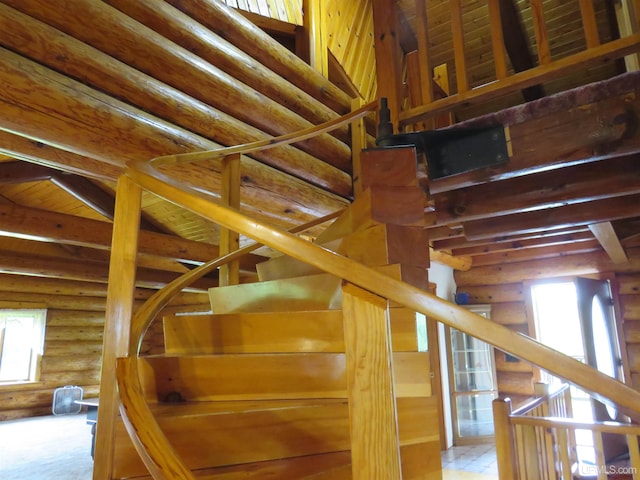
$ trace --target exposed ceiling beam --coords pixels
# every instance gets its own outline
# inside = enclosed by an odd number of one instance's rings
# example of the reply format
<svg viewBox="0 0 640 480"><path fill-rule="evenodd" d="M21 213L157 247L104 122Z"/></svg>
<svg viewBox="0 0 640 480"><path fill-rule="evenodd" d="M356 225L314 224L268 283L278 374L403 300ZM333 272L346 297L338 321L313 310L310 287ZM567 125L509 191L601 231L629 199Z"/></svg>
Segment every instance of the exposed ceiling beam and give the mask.
<svg viewBox="0 0 640 480"><path fill-rule="evenodd" d="M640 216L640 194L606 199L524 213L508 215L493 218L477 220L465 223L464 228L466 238L471 240L475 239L490 238L502 235L507 235L531 233L542 231L557 230L574 226L580 226L620 219Z"/></svg>
<svg viewBox="0 0 640 480"><path fill-rule="evenodd" d="M7 205L0 205L0 234L8 236L12 236L40 241L61 243L105 250L111 249L112 223L104 222L36 209ZM200 264L220 256L217 246L143 230L140 233L139 252L145 254L159 256L187 263ZM264 257L250 254L241 259L241 267L244 271L255 272L255 263L264 261Z"/></svg>
<svg viewBox="0 0 640 480"><path fill-rule="evenodd" d="M483 255L530 249L534 249L549 246L572 244L589 241L593 240L593 235L587 228L585 231L572 233L562 233L558 235L549 235L542 237L522 239L514 241L499 241L488 244L464 247L453 249L452 254L456 256L460 255L474 257L478 257Z"/></svg>
<svg viewBox="0 0 640 480"><path fill-rule="evenodd" d="M105 191L88 179L79 175L64 172L50 167L23 161L0 162L0 184L16 184L49 180L93 210L110 220L114 219L115 199L113 195ZM141 227L145 230L171 234L166 228L159 228L154 221L150 219L143 212L141 220Z"/></svg>
<svg viewBox="0 0 640 480"><path fill-rule="evenodd" d="M610 221L589 225L590 229L603 248L612 260L614 264L628 263L629 260L623 247Z"/></svg>
<svg viewBox="0 0 640 480"><path fill-rule="evenodd" d="M108 279L109 264L85 259L79 260L31 255L17 255L13 252L0 251L0 273L34 276L101 283L107 283ZM163 287L177 278L180 274L143 268L138 268L136 272L136 286L145 288L158 289ZM217 285L217 281L210 279L202 279L189 286L188 291L204 291Z"/></svg>
<svg viewBox="0 0 640 480"><path fill-rule="evenodd" d="M535 210L556 206L640 193L640 155L636 154L631 156L610 159L606 161L578 165L466 188L434 195L436 210L436 226L453 222L457 223L502 215Z"/></svg>
<svg viewBox="0 0 640 480"><path fill-rule="evenodd" d="M523 107L515 107L472 121L464 122L458 125L471 127L501 124L508 128L512 153L507 164L446 177L429 182L429 191L433 194L499 180L503 180L546 170L622 156L640 152L640 129L635 128L636 119L640 117L640 87L627 76L617 81L610 81L606 90L598 89L598 83L584 88L579 96L558 97L554 102L539 103L532 112L523 112Z"/></svg>

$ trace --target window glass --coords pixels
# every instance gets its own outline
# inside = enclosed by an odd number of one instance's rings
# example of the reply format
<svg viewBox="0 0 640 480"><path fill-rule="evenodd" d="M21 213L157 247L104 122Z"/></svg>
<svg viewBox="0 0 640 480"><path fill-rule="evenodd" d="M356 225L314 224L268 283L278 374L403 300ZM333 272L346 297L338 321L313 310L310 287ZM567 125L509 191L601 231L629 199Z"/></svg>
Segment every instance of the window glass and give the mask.
<svg viewBox="0 0 640 480"><path fill-rule="evenodd" d="M20 382L37 380L38 361L43 352L44 334L46 310L0 310L0 382Z"/></svg>

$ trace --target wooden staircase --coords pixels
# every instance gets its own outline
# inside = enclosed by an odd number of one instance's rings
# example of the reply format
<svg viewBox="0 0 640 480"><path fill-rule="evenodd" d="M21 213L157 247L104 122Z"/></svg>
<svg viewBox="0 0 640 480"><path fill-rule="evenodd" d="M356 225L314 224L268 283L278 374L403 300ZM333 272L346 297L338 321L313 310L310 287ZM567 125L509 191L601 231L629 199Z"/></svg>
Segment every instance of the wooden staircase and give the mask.
<svg viewBox="0 0 640 480"><path fill-rule="evenodd" d="M175 316L164 317L165 354L138 358L143 392L161 428L194 476L207 479L266 478L299 479L384 479L369 471L377 461L368 457L362 466L363 451L386 436L385 417L377 418L381 405L373 405L373 415L366 413L372 406L363 404L370 392L390 402L390 425L397 424L397 432L392 436L403 479L441 479L438 398L432 394L429 351L418 341L418 330L427 326L410 310L377 297L290 257L281 256L258 265L259 283L223 286L210 290L213 315ZM422 227L424 195L417 185L415 150L406 147L391 155L385 150L363 151L363 193L316 241L323 246L394 277L428 290L428 243ZM114 478L150 478L122 423L116 427ZM368 320L342 310L346 298L382 306L382 336L369 339L361 328ZM377 344L388 350L387 363L369 366L370 348ZM392 381L386 387L376 381L387 376ZM385 359L385 352L377 348L373 357ZM377 176L372 171L386 171L387 175Z"/></svg>

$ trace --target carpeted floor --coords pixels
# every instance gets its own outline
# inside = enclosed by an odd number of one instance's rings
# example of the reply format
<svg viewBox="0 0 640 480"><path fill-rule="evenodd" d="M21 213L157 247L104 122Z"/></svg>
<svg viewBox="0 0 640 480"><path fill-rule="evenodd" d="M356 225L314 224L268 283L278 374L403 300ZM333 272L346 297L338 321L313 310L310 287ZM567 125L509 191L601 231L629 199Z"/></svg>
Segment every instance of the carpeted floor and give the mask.
<svg viewBox="0 0 640 480"><path fill-rule="evenodd" d="M74 415L39 417L29 419L0 422L0 480L90 480L92 476L93 462L90 454L91 442L91 426L86 424L86 416L82 414Z"/></svg>

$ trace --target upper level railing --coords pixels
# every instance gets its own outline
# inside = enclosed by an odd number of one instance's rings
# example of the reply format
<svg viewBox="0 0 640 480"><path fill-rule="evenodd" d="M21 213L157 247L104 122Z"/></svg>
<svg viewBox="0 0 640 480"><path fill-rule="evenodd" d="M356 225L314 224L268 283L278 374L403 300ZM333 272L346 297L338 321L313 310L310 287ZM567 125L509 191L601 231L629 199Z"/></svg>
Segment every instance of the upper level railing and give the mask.
<svg viewBox="0 0 640 480"><path fill-rule="evenodd" d="M471 39L466 35L464 17L464 2L457 0L449 0L449 15L443 17L442 24L450 25L453 61L442 58L442 40L430 42L429 21L428 15L432 13L427 0L415 0L419 68L408 71L409 92L412 84L420 84L420 102L410 102L411 107L399 114L400 127L409 127L416 123L439 114L454 111L463 107L480 104L527 88L547 83L577 72L636 53L640 50L640 36L638 25L640 18L640 0L621 0L617 6L620 38L612 35L602 39L599 33L599 24L593 1L565 2L579 5L580 27L575 30L578 34L577 38L572 38L573 48L558 52L554 50L555 44L562 44L560 36L567 35L568 26L563 26L557 38L551 38L548 27L550 12L546 11L543 0L520 2L530 13L530 21L534 36L534 44L531 49L537 60L527 69L511 67L514 62L509 63L506 46L509 39L505 39L504 27L516 28L513 19L502 17L501 6L508 3L501 0L487 0L488 19L482 33L476 33L476 37L481 36L490 43L489 53L483 51L481 56L493 56L493 72L483 71L478 81L472 81L470 70L470 50L475 47L474 56L478 57L478 38ZM430 75L436 65L445 60L453 77L452 86L453 93L443 98L435 95L432 82L421 80L421 76ZM477 17L472 24L477 26L483 20ZM638 68L630 65L629 69Z"/></svg>
<svg viewBox="0 0 640 480"><path fill-rule="evenodd" d="M213 157L226 157L295 141L359 119L378 106L374 103L365 106L344 117L338 122L333 121L308 130L268 141L213 151L161 157L150 162L134 162L125 170L128 180L229 230L238 233L380 296L398 303L528 361L572 383L631 414L639 415L640 393L613 379L528 337L517 333L436 296L293 235L246 216L237 209L220 203L216 198L194 185L175 179L156 167L170 163L185 163L209 160ZM185 275L154 295L136 314L132 320L130 342L126 355L118 360L117 372L122 414L128 432L151 474L157 479L165 478L190 480L194 477L178 457L156 422L146 402L139 382L137 362L142 336L163 305L186 285L215 268L236 260L251 247L229 253ZM117 215L114 230L119 228Z"/></svg>

